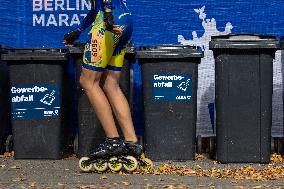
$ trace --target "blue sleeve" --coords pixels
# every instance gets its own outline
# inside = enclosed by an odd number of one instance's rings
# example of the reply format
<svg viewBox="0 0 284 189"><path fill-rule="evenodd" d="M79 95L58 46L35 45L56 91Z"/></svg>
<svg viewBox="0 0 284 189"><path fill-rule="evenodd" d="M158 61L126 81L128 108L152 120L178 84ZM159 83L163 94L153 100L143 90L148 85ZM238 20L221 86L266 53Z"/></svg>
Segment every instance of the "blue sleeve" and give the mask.
<svg viewBox="0 0 284 189"><path fill-rule="evenodd" d="M97 5L95 8L94 3L91 4L91 9L88 13L86 17L85 17L81 23L78 28L79 28L81 32L82 32L91 25L94 21L97 15L99 10L98 6ZM96 2L96 6L97 4L97 0L94 2Z"/></svg>

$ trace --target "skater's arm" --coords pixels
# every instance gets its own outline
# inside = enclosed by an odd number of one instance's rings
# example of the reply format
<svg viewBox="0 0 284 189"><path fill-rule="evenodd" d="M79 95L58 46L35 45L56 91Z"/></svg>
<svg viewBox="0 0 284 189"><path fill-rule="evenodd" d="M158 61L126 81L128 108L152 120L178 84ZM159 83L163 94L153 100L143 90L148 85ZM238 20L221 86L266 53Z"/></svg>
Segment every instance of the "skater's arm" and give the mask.
<svg viewBox="0 0 284 189"><path fill-rule="evenodd" d="M112 0L103 0L104 16L104 21L106 25L106 30L108 30L112 32L117 35L120 35L122 32L122 30L120 26L119 25L115 25L114 16L113 17L113 12L112 12L114 8Z"/></svg>
<svg viewBox="0 0 284 189"><path fill-rule="evenodd" d="M99 10L98 6L95 6L94 5L93 1L91 4L91 9L88 13L87 15L83 20L77 29L78 30L81 32L82 32L91 25L94 21L97 15ZM96 5L97 5L97 0L95 1Z"/></svg>
<svg viewBox="0 0 284 189"><path fill-rule="evenodd" d="M99 10L98 6L95 7L93 2L91 2L91 9L81 23L76 29L71 31L68 33L64 35L64 39L63 43L66 45L73 45L74 41L78 40L80 36L81 33L93 23ZM96 3L99 0L95 0Z"/></svg>

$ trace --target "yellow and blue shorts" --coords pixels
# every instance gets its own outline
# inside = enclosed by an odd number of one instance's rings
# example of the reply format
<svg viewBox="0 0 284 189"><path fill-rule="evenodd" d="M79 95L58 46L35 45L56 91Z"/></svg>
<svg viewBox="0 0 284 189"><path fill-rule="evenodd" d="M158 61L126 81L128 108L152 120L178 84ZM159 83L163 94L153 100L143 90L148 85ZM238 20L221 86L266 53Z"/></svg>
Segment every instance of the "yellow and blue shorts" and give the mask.
<svg viewBox="0 0 284 189"><path fill-rule="evenodd" d="M121 71L123 65L125 52L125 45L129 40L131 36L132 32L132 24L127 24L121 25L123 31L121 35L116 35L109 31L105 29L105 24L103 20L103 12L99 11L96 18L93 26L89 33L89 38L86 44L84 54L82 67L91 70L101 72L105 69L116 71Z"/></svg>

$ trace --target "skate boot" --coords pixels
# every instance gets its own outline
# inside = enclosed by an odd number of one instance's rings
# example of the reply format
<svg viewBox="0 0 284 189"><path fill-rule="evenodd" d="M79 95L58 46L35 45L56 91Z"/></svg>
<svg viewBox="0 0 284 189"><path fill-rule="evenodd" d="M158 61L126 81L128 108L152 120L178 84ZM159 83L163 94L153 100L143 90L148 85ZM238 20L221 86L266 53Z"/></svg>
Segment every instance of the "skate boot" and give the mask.
<svg viewBox="0 0 284 189"><path fill-rule="evenodd" d="M138 164L140 169L145 172L150 172L153 168L153 162L149 159L144 157L146 156L143 153L143 147L139 144L138 143L124 142L127 150L128 157L131 157L135 159ZM130 167L127 165L123 165L124 167L124 169L129 170L127 169L131 168L131 164Z"/></svg>
<svg viewBox="0 0 284 189"><path fill-rule="evenodd" d="M103 172L107 170L109 168L113 171L120 171L122 167L122 164L120 159L119 159L125 148L125 144L122 142L124 141L119 138L106 138L104 142L101 144L99 146L95 151L91 153L89 157L82 157L79 161L79 166L82 171L87 172L91 171L93 168L97 171L99 172Z"/></svg>

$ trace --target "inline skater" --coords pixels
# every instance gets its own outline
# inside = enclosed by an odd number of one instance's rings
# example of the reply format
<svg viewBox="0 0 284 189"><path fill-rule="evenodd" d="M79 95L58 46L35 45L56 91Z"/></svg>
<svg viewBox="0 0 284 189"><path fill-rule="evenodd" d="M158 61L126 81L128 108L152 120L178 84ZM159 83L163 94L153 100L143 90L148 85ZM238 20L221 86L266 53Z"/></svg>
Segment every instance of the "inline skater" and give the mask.
<svg viewBox="0 0 284 189"><path fill-rule="evenodd" d="M133 29L133 25L131 15L125 3L125 0L91 0L91 9L79 27L69 33L64 35L64 45L72 45L74 41L78 39L81 33L93 24L89 34L88 42L86 44L83 59L82 72L80 78L80 84L84 89L105 132L106 136L105 142L98 147L95 151L90 154L90 157L84 157L80 159L79 164L80 168L84 171L90 171L93 167L98 171L104 171L108 168L114 171L119 171L122 167L130 172L134 171L140 163L142 168L152 169L152 162L147 159L141 159L142 150L142 146L137 143L137 139L133 125L129 105L119 86L119 82L120 72L123 65L126 44L130 39ZM112 113L113 111L122 129L125 142L119 136ZM103 78L105 82L103 88L100 87L99 82Z"/></svg>

